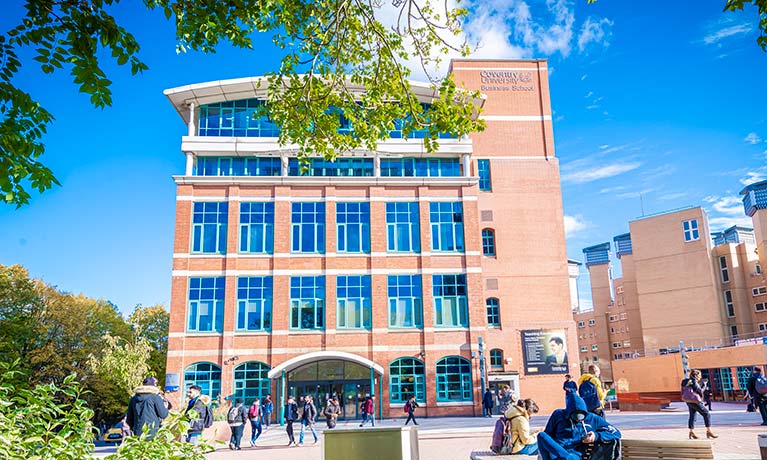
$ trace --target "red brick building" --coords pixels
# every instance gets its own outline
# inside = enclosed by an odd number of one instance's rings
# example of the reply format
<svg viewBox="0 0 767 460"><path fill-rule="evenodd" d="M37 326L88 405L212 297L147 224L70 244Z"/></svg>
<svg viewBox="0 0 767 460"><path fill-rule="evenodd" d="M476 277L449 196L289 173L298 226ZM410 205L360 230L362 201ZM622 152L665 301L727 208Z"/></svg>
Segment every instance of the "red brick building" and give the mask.
<svg viewBox="0 0 767 460"><path fill-rule="evenodd" d="M196 383L214 398L243 397L248 400L271 393L277 407L286 395L314 394L320 403L332 394L340 397L344 417L357 417L359 397L375 394L379 416L402 416L402 404L414 394L426 416L481 414L481 374L493 390L505 383L549 409L561 404L562 373L577 366L576 335L571 310L558 163L554 151L546 60L455 60L451 69L460 84L483 91L486 131L461 139L441 138L438 153L426 154L416 132L405 140L396 128L376 152L360 151L342 155L333 163L313 159L308 173L301 173L292 147L277 145L278 126L252 113L266 96L258 77L196 84L164 91L189 128L180 145L188 160L185 173L177 177L177 203L168 360L168 385L171 390ZM423 103L430 103L432 91L427 85L413 84Z"/></svg>

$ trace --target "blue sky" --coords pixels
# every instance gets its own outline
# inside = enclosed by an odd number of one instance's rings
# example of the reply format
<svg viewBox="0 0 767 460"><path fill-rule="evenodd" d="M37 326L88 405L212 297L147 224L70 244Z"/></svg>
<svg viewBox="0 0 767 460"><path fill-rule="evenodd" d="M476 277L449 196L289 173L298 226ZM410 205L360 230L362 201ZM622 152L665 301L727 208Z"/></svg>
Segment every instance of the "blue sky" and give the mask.
<svg viewBox="0 0 767 460"><path fill-rule="evenodd" d="M705 206L714 230L747 221L736 195L745 183L767 177L767 101L762 80L767 73L767 55L756 46L757 13L753 7L741 13L722 13L723 1L688 2L600 0L590 6L584 1L550 0L546 2L504 0L468 2L471 15L465 27L470 42L482 42L474 56L549 58L556 150L561 162L569 257L582 259L581 248L606 241L628 230L628 221L641 215L640 192L645 214L691 205ZM151 69L135 78L126 69L117 67L104 55L103 64L113 84L114 106L105 110L93 109L73 85L66 71L45 77L31 60L15 80L57 117L45 138L47 152L43 159L63 185L38 196L25 208L0 207L0 264L22 264L40 278L62 290L109 299L127 313L137 304L169 304L175 192L171 175L183 173L184 161L179 142L186 128L161 91L190 83L263 74L275 68L280 59L268 36L257 36L256 51L236 50L223 45L215 55L176 54L172 25L160 14L145 12L137 2L126 2L114 11L142 45L141 56ZM21 0L4 6L0 29L9 30L22 15ZM585 272L580 284L582 296L589 297Z"/></svg>

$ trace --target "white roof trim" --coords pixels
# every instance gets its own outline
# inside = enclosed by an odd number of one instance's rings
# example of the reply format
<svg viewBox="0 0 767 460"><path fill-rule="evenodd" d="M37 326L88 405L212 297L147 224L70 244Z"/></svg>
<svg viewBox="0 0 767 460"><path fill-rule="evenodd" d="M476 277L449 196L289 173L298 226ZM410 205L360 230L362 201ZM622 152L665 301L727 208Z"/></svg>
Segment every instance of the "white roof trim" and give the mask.
<svg viewBox="0 0 767 460"><path fill-rule="evenodd" d="M351 353L336 351L319 351L308 353L292 358L273 368L268 373L268 378L272 379L280 377L282 371L288 372L304 364L314 361L325 359L339 359L354 362L369 368L373 368L379 375L384 375L384 368L372 361L360 356Z"/></svg>

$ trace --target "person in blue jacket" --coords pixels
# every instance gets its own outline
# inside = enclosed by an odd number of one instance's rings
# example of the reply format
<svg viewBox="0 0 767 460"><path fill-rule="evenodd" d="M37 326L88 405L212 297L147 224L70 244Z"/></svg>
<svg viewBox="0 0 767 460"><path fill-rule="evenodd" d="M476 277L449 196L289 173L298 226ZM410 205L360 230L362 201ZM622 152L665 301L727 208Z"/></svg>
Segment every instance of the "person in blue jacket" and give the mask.
<svg viewBox="0 0 767 460"><path fill-rule="evenodd" d="M604 419L588 411L584 401L576 392L566 392L566 409L556 409L550 417L544 431L538 434L538 440L539 454L543 460L580 460L586 451L591 452L591 460L613 458L620 450L617 441L621 436L620 432Z"/></svg>

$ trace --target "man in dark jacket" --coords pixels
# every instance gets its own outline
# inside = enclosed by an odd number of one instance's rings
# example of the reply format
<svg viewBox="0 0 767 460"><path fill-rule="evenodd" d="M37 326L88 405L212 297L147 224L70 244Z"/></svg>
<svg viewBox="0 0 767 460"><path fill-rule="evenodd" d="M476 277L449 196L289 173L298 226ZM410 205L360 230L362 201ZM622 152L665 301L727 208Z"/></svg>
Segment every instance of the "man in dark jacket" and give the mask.
<svg viewBox="0 0 767 460"><path fill-rule="evenodd" d="M190 421L190 427L187 433L187 442L196 445L199 443L199 439L203 429L211 426L213 421L212 411L208 405L210 398L206 395L201 395L201 387L197 385L191 385L187 391L187 396L189 400L185 413L188 414L192 411L197 412L197 418Z"/></svg>
<svg viewBox="0 0 767 460"><path fill-rule="evenodd" d="M493 394L489 388L484 393L482 402L483 408L483 415L486 417L491 417L493 406L494 408L494 399Z"/></svg>
<svg viewBox="0 0 767 460"><path fill-rule="evenodd" d="M767 398L756 390L756 381L760 378L762 378L762 370L758 367L754 367L747 383L747 390L753 401L753 403L759 410L762 420L761 425L767 426Z"/></svg>
<svg viewBox="0 0 767 460"><path fill-rule="evenodd" d="M566 409L556 409L550 417L544 431L538 434L538 442L539 452L542 460L580 460L586 452L591 452L590 460L612 459L619 450L618 440L621 436L620 432L602 418L588 411L585 402L576 392L566 392Z"/></svg>
<svg viewBox="0 0 767 460"><path fill-rule="evenodd" d="M143 380L143 385L136 388L132 397L129 402L126 418L127 423L134 435L139 436L145 431L147 434L147 438L151 439L155 434L159 428L162 420L168 416L169 412L157 386L157 379L150 377Z"/></svg>
<svg viewBox="0 0 767 460"><path fill-rule="evenodd" d="M307 395L304 400L304 406L301 420L302 424L299 436L299 445L303 445L304 433L306 428L309 428L314 438L314 443L318 442L318 436L314 426L317 413L317 409L313 402L313 396Z"/></svg>

